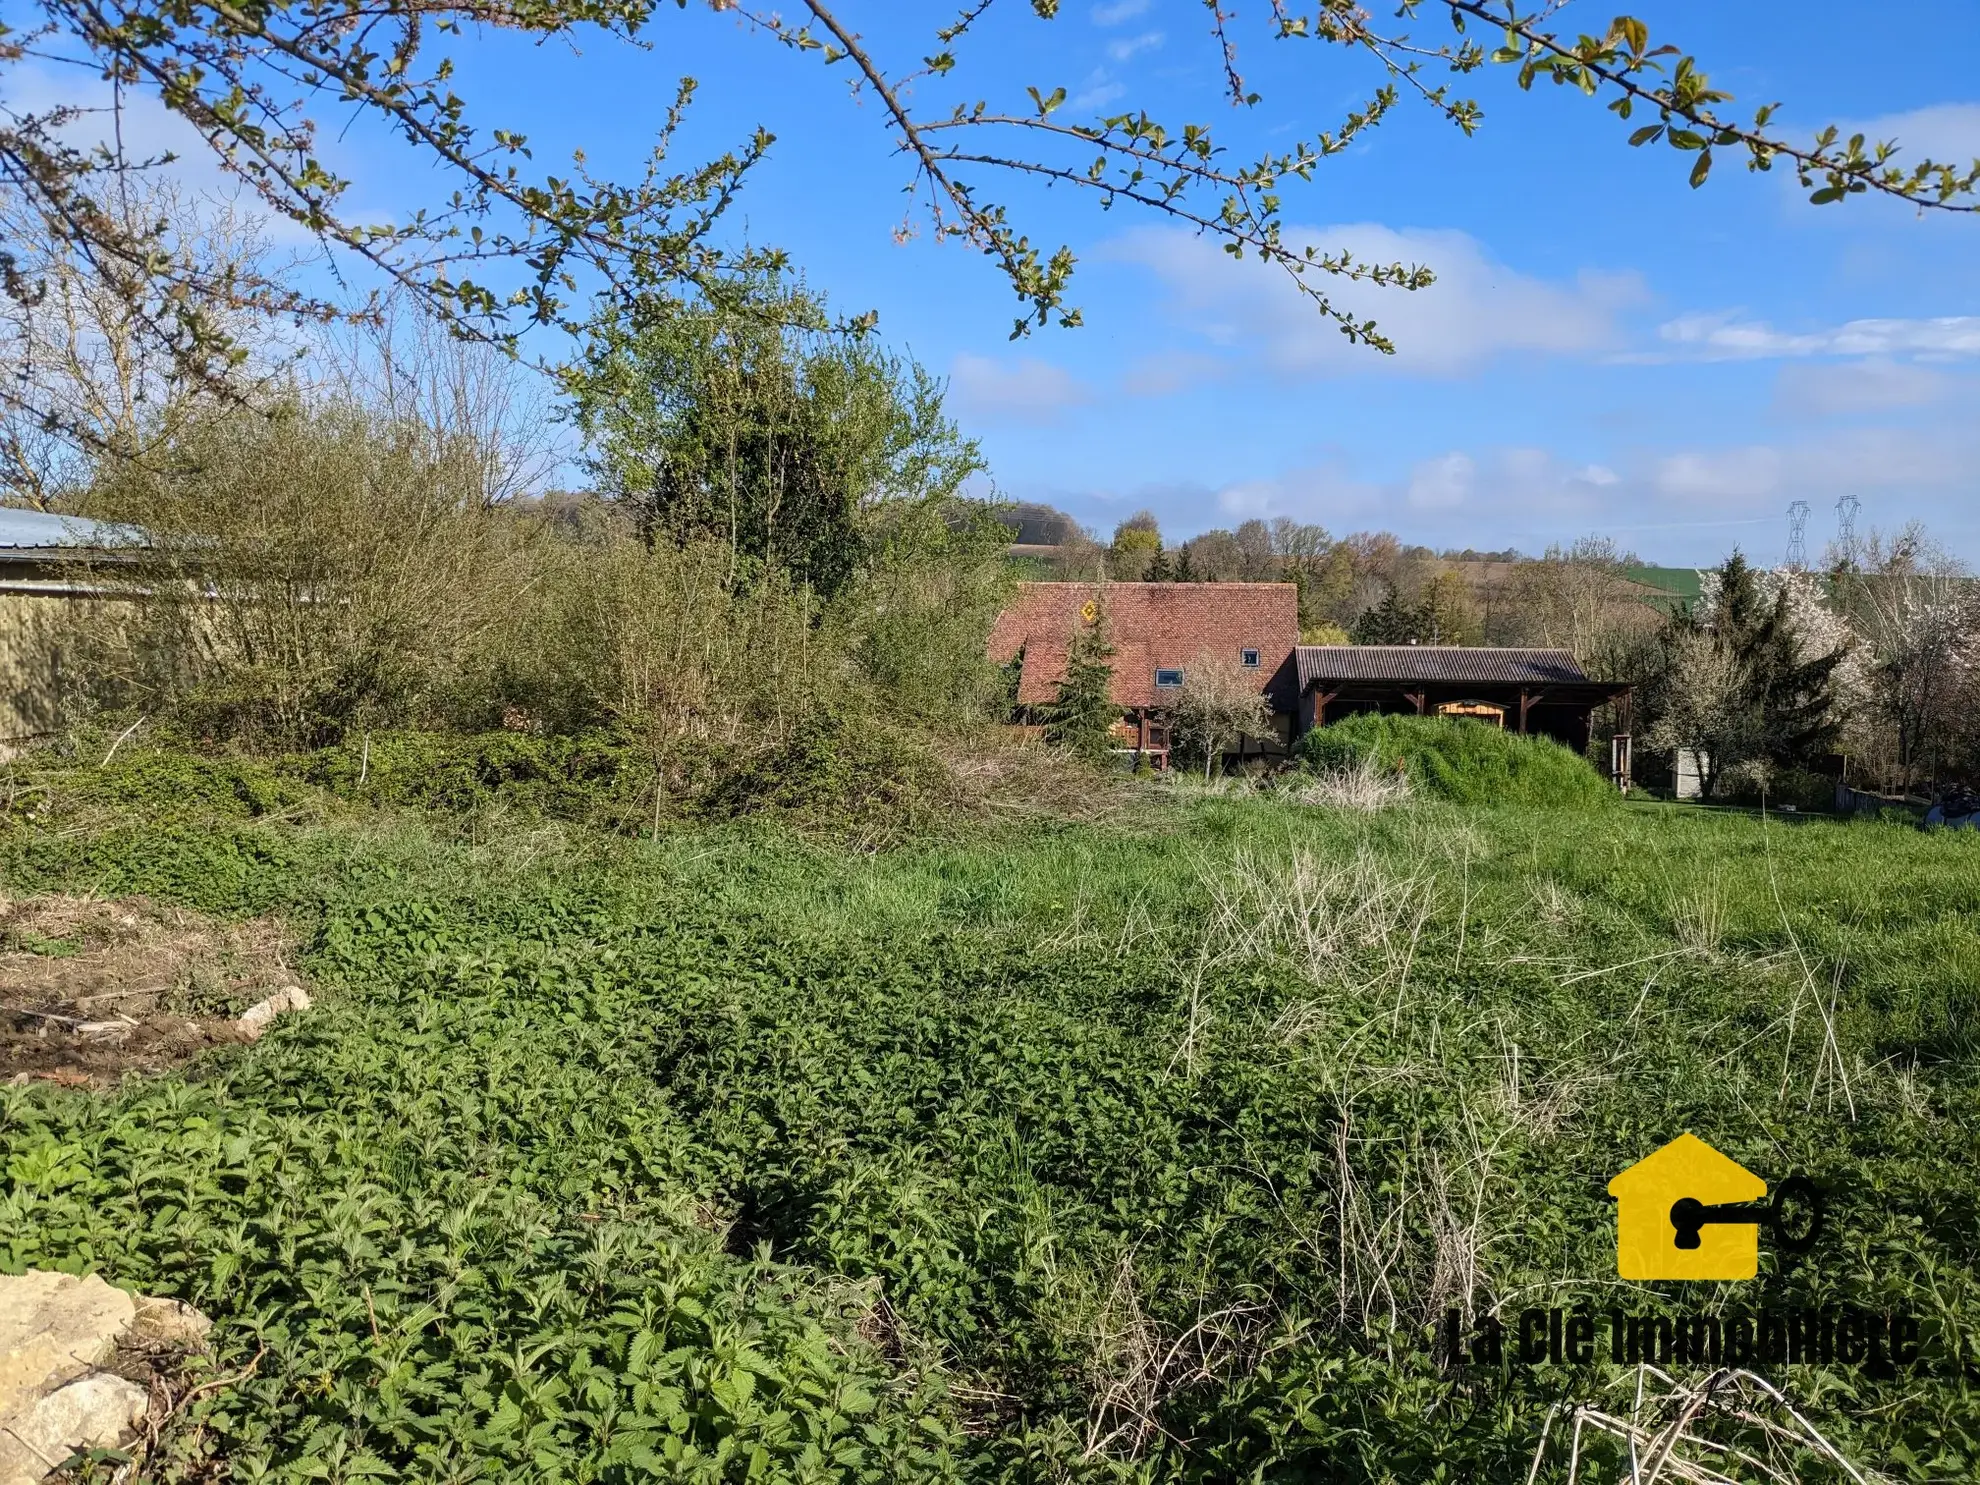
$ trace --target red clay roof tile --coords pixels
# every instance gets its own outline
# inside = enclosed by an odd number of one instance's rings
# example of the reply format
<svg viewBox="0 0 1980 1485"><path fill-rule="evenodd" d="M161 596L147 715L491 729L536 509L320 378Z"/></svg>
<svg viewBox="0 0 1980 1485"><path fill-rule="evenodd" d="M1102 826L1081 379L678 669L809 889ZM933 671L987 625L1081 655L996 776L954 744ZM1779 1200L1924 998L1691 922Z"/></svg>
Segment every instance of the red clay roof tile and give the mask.
<svg viewBox="0 0 1980 1485"><path fill-rule="evenodd" d="M1290 710L1294 699L1293 652L1298 640L1297 588L1290 584L1224 583L1021 583L1014 599L995 622L988 645L989 659L1001 665L1024 652L1017 700L1027 706L1051 701L1064 675L1067 649L1074 635L1085 627L1084 608L1090 602L1097 604L1110 642L1114 645L1112 697L1125 708L1160 706L1169 698L1153 685L1156 668L1184 668L1208 653L1239 663L1242 650L1259 650L1258 685L1280 710Z"/></svg>

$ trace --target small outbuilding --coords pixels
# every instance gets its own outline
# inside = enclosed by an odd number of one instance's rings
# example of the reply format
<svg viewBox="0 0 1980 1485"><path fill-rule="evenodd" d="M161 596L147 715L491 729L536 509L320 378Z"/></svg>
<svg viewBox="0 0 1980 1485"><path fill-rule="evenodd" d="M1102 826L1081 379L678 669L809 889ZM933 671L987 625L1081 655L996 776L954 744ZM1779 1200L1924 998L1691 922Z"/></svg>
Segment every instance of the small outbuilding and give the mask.
<svg viewBox="0 0 1980 1485"><path fill-rule="evenodd" d="M61 699L67 688L67 644L76 616L76 604L116 597L96 580L95 571L106 563L127 558L144 537L132 528L45 512L0 507L0 758L57 729Z"/></svg>
<svg viewBox="0 0 1980 1485"><path fill-rule="evenodd" d="M1361 711L1464 717L1527 734L1545 735L1578 752L1585 752L1592 736L1593 712L1607 702L1620 704L1625 755L1631 687L1624 684L1592 681L1567 650L1452 646L1299 646L1295 652L1301 732ZM1619 772L1627 777L1626 755Z"/></svg>

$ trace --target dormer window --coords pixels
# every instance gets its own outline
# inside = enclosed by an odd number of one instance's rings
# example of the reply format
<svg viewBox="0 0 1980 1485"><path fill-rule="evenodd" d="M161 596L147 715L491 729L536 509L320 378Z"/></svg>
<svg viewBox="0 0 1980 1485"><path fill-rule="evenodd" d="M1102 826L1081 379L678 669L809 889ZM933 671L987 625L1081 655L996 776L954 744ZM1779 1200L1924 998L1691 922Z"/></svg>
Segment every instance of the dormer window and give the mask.
<svg viewBox="0 0 1980 1485"><path fill-rule="evenodd" d="M1155 672L1155 685L1159 688L1180 688L1184 683L1184 670L1180 668L1158 668Z"/></svg>
<svg viewBox="0 0 1980 1485"><path fill-rule="evenodd" d="M1243 649L1240 653L1242 667L1250 669L1258 668L1260 664L1260 651L1256 649Z"/></svg>

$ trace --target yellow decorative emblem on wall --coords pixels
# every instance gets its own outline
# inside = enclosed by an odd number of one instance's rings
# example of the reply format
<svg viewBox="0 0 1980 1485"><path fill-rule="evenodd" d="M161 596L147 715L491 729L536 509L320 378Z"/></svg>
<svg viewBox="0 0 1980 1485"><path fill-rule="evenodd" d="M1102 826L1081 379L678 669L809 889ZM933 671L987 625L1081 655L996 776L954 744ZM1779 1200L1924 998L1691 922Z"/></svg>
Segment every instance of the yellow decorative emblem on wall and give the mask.
<svg viewBox="0 0 1980 1485"><path fill-rule="evenodd" d="M1099 606L1096 600L1088 599L1079 611L1082 622L1090 626L1096 623L1099 615Z"/></svg>

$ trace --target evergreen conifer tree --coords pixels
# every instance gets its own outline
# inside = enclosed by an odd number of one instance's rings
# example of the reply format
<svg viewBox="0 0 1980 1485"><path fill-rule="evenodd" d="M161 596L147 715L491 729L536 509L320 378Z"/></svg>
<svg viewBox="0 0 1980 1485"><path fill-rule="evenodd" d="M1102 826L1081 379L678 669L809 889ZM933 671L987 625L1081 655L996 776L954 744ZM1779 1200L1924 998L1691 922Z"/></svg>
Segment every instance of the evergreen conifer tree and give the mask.
<svg viewBox="0 0 1980 1485"><path fill-rule="evenodd" d="M1041 709L1047 742L1092 761L1104 758L1111 744L1112 729L1121 716L1121 708L1111 700L1112 658L1115 651L1104 635L1104 617L1075 635L1068 650L1066 669L1053 701Z"/></svg>

